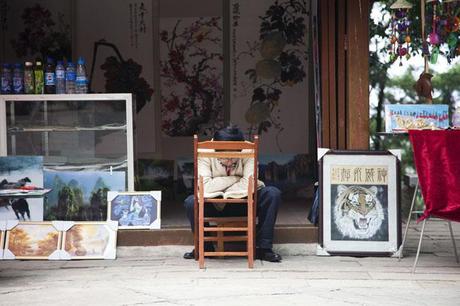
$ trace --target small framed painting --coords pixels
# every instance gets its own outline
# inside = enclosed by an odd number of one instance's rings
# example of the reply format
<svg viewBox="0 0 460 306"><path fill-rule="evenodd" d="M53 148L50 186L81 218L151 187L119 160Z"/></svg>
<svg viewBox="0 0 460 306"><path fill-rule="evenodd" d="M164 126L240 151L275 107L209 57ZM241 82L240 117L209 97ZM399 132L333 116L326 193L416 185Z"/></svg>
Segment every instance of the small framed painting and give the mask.
<svg viewBox="0 0 460 306"><path fill-rule="evenodd" d="M320 217L320 240L319 255L343 254L354 255L394 255L398 250L401 241L400 218L400 150L379 152L357 151L335 151L324 149L320 149L318 154L320 163L320 198L321 202Z"/></svg>
<svg viewBox="0 0 460 306"><path fill-rule="evenodd" d="M160 229L161 225L161 191L139 192L117 192L109 191L107 196L108 202L108 220L117 222L120 229Z"/></svg>
<svg viewBox="0 0 460 306"><path fill-rule="evenodd" d="M69 221L68 224L67 229L63 234L62 250L64 251L63 259L115 259L116 257L117 226L116 222L109 221L105 222L75 222Z"/></svg>
<svg viewBox="0 0 460 306"><path fill-rule="evenodd" d="M59 250L62 234L55 226L52 222L28 222L8 221L5 242L4 254L3 255L4 259L59 259Z"/></svg>
<svg viewBox="0 0 460 306"><path fill-rule="evenodd" d="M385 106L385 130L387 133L398 132L406 132L410 129L444 129L449 127L449 106L446 104L389 104Z"/></svg>

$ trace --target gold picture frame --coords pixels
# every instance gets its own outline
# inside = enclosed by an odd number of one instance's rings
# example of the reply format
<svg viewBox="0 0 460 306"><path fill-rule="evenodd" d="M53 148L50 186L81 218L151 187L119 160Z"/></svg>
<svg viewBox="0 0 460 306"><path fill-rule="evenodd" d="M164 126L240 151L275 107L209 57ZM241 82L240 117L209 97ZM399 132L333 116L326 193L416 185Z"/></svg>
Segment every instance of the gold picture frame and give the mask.
<svg viewBox="0 0 460 306"><path fill-rule="evenodd" d="M58 259L60 247L61 246L62 232L59 231L52 222L16 222L8 223L5 239L5 244L3 258L6 259L30 259L34 260L53 259Z"/></svg>

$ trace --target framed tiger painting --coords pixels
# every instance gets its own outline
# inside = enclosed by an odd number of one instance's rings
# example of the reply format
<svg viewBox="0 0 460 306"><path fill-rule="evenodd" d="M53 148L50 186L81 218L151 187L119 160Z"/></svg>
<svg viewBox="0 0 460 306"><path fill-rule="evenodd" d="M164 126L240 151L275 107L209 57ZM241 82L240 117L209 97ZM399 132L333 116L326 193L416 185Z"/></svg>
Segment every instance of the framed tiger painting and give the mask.
<svg viewBox="0 0 460 306"><path fill-rule="evenodd" d="M318 149L318 157L320 168L320 229L318 255L395 255L398 251L401 242L400 217L400 150L384 151L336 151L325 149Z"/></svg>

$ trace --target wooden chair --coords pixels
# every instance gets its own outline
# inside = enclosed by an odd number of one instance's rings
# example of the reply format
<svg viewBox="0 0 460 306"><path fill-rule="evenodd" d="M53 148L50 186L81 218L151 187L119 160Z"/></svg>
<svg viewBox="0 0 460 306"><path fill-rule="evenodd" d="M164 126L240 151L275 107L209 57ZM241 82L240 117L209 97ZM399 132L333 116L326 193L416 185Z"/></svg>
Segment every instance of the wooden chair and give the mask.
<svg viewBox="0 0 460 306"><path fill-rule="evenodd" d="M258 136L254 136L254 142L242 141L209 141L199 142L196 134L194 140L194 230L195 259L199 261L199 267L204 269L204 260L205 256L244 256L248 258L248 267L253 268L255 252L255 229L257 194ZM248 191L248 197L243 199L204 198L203 177L198 176L198 158L254 158L254 164L253 175L249 178ZM247 216L239 217L206 217L204 214L205 205L212 205L216 203L224 203L227 205L247 205ZM237 252L224 250L224 242L244 241L247 245L246 251ZM217 251L213 252L204 252L204 242L217 242ZM238 233L244 233L244 236L230 235L224 235L224 233ZM212 224L215 226L208 226L205 224ZM205 236L206 233L211 236Z"/></svg>

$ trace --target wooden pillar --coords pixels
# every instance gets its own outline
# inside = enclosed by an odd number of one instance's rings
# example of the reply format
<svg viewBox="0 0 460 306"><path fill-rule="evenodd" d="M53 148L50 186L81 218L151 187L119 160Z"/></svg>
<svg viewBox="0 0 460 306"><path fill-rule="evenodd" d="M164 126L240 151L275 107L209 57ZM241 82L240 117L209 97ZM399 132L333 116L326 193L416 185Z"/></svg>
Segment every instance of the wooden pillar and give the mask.
<svg viewBox="0 0 460 306"><path fill-rule="evenodd" d="M322 131L322 146L334 149L368 149L369 139L369 107L368 72L369 44L368 29L370 0L319 0L320 32L320 61L321 83Z"/></svg>
<svg viewBox="0 0 460 306"><path fill-rule="evenodd" d="M347 138L346 143L348 149L369 149L369 47L369 26L370 0L347 0L347 36L348 40L347 61L347 102L348 108L346 122L347 120Z"/></svg>

